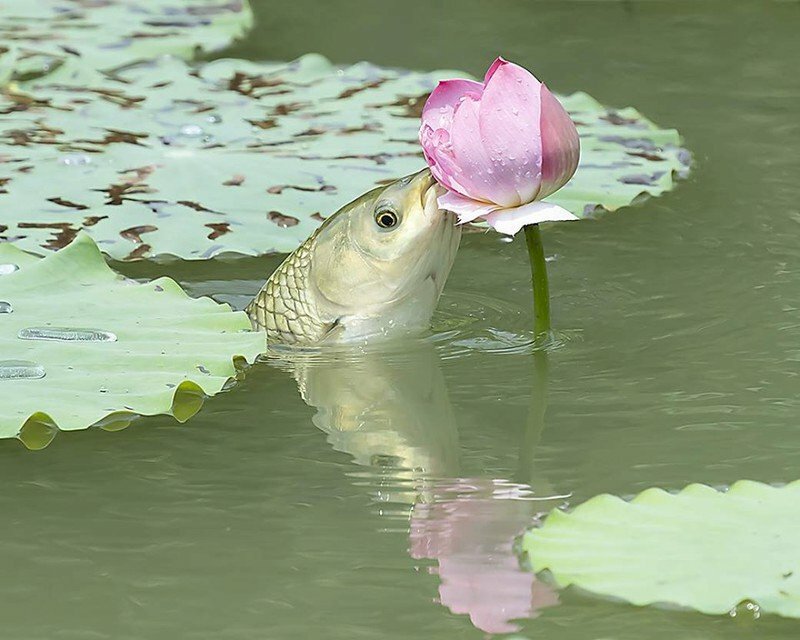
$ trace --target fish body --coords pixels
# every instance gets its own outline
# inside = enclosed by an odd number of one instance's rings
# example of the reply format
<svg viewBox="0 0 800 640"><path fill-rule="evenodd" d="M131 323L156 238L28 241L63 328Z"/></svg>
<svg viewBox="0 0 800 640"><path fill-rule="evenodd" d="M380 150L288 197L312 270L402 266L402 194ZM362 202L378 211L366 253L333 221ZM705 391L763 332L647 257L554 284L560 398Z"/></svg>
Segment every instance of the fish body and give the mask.
<svg viewBox="0 0 800 640"><path fill-rule="evenodd" d="M442 190L427 169L368 192L336 212L279 266L246 309L254 329L266 331L268 343L304 346L325 343L353 342L376 336L386 336L425 329L429 322L450 271L460 240L460 230L452 213L440 210L436 201Z"/></svg>

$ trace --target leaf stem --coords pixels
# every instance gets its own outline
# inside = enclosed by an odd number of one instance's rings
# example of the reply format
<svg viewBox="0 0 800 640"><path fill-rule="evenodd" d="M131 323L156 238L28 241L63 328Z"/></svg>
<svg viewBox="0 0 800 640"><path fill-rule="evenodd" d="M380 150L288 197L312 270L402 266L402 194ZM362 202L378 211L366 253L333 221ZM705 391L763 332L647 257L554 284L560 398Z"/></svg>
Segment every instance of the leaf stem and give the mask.
<svg viewBox="0 0 800 640"><path fill-rule="evenodd" d="M533 293L534 333L536 341L550 336L551 326L549 288L546 263L540 228L538 224L524 226L525 237L530 263Z"/></svg>

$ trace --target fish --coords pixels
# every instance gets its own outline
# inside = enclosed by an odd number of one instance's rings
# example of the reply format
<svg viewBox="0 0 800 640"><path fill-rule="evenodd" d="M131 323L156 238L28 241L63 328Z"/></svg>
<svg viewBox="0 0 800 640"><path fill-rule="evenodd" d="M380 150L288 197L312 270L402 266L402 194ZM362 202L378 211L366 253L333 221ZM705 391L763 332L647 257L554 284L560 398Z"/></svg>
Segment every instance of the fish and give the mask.
<svg viewBox="0 0 800 640"><path fill-rule="evenodd" d="M266 331L268 345L310 346L335 343L351 343L379 337L386 338L405 333L417 333L428 327L454 261L460 241L461 230L453 213L440 209L436 199L445 192L426 168L419 172L371 190L343 207L333 214L299 247L280 264L245 310L254 329Z"/></svg>

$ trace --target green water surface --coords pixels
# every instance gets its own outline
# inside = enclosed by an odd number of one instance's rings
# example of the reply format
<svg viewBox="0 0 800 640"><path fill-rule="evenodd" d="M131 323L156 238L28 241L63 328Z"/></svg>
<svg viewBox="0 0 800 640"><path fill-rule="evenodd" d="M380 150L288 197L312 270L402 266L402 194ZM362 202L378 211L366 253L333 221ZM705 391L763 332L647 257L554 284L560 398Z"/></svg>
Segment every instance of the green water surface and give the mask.
<svg viewBox="0 0 800 640"><path fill-rule="evenodd" d="M331 2L254 0L258 27L229 54L256 59L288 59L315 50L342 64L364 59L378 64L417 69L460 68L478 76L498 53L532 69L558 92L585 90L608 106L634 105L656 123L680 129L696 161L690 178L664 197L598 219L546 228L554 322L562 344L550 352L548 367L532 356L529 270L522 236L507 244L494 235L466 234L429 338L377 353L311 359L294 367L305 388L301 398L290 366L276 362L256 366L237 389L212 400L185 426L165 417L143 420L124 431L63 434L46 450L30 454L13 441L1 442L0 637L19 640L162 639L479 639L493 633L552 640L790 640L800 635L800 623L766 616L707 617L689 612L636 608L571 592L559 592L520 569L511 548L514 537L544 512L606 491L628 496L654 484L673 490L693 481L725 486L740 478L779 483L800 479L800 3L789 1L587 1ZM268 258L213 262L123 265L132 278L171 274L192 292L243 306L280 259Z"/></svg>

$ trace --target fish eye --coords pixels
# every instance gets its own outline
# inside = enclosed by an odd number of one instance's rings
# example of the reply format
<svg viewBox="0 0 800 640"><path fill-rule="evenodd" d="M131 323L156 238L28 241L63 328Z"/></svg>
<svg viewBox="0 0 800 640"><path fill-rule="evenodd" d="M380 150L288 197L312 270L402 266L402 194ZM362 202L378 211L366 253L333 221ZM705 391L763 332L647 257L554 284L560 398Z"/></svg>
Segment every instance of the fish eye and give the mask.
<svg viewBox="0 0 800 640"><path fill-rule="evenodd" d="M397 214L391 209L383 207L385 208L378 209L375 214L375 221L378 226L384 229L390 229L396 226L399 221Z"/></svg>

